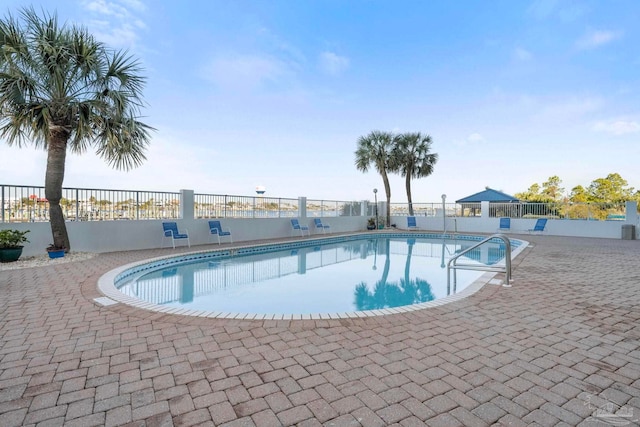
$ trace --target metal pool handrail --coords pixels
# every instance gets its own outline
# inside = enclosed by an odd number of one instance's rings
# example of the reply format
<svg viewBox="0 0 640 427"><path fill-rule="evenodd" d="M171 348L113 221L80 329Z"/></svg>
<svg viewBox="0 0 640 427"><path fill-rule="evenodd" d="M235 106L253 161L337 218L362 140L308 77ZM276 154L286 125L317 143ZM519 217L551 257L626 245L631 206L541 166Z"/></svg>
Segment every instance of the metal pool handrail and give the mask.
<svg viewBox="0 0 640 427"><path fill-rule="evenodd" d="M501 272L505 273L505 283L502 285L506 287L511 287L511 277L512 273L511 264L511 245L509 240L504 234L495 234L489 237L488 237L474 245L457 254L448 261L447 268L447 288L450 289L450 279L451 271L453 268L454 280L454 293L456 288L457 278L456 271L458 268L470 270L486 271ZM476 248L494 239L495 238L499 238L505 243L505 266L495 266L471 264L457 264L457 259Z"/></svg>

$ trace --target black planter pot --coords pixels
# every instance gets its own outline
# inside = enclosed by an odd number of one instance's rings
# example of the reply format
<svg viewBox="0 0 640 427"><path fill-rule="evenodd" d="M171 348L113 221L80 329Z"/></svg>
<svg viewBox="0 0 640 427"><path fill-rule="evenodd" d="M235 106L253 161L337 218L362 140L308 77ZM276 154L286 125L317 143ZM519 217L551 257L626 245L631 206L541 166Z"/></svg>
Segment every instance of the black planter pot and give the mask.
<svg viewBox="0 0 640 427"><path fill-rule="evenodd" d="M10 262L14 262L18 260L22 253L23 247L21 246L16 248L0 248L0 262L5 263Z"/></svg>

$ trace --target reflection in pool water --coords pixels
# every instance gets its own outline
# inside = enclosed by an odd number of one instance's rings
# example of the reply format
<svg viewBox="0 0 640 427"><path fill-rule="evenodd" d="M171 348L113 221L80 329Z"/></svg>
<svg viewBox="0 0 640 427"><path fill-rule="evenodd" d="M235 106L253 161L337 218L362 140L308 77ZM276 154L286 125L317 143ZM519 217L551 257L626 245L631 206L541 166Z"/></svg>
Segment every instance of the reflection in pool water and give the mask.
<svg viewBox="0 0 640 427"><path fill-rule="evenodd" d="M397 307L431 301L460 291L483 273L476 271L458 271L457 289L447 289L446 263L450 257L474 244L474 240L454 240L376 237L367 236L361 239L323 245L314 245L279 251L174 264L151 271L147 270L127 277L115 284L121 292L154 304L220 313L293 314L339 313ZM494 264L505 255L499 243L483 246L469 253L467 262Z"/></svg>
<svg viewBox="0 0 640 427"><path fill-rule="evenodd" d="M360 311L396 307L415 304L432 301L436 298L433 293L429 282L418 277L412 279L410 273L411 261L414 247L416 243L416 239L407 239L407 253L405 262L404 275L399 281L390 282L388 278L390 267L391 256L385 256L384 270L381 279L375 282L371 290L365 281L356 285L354 293L354 303L356 310ZM391 243L390 239L384 239L382 243L388 246L384 252L388 255L391 253ZM377 258L377 245L380 241L375 239L374 259ZM446 245L441 245L444 250Z"/></svg>

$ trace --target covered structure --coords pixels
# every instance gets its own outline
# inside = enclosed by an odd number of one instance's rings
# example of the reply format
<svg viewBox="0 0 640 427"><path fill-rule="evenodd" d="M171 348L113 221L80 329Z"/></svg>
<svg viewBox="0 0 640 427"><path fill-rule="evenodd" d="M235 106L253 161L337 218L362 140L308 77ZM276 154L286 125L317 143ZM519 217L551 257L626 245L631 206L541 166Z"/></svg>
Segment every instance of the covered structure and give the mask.
<svg viewBox="0 0 640 427"><path fill-rule="evenodd" d="M520 200L515 197L494 189L488 187L482 191L455 201L462 206L462 216L477 216L480 212L481 202L490 202L490 211L489 216L494 217L500 216L519 217ZM505 206L505 204L513 204L513 206Z"/></svg>

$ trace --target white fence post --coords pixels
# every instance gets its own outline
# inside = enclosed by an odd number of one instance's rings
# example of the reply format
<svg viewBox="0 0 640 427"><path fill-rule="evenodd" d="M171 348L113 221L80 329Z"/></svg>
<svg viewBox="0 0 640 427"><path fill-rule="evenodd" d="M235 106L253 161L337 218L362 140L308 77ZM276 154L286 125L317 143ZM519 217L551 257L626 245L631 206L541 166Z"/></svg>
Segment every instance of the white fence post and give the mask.
<svg viewBox="0 0 640 427"><path fill-rule="evenodd" d="M488 201L482 201L480 202L481 208L481 218L486 219L488 219L490 216L490 202Z"/></svg>
<svg viewBox="0 0 640 427"><path fill-rule="evenodd" d="M194 211L194 190L189 190L182 189L180 192L180 219L188 219L190 220L195 218Z"/></svg>
<svg viewBox="0 0 640 427"><path fill-rule="evenodd" d="M307 213L306 206L307 198L299 195L298 200L298 205L299 217L301 218L305 218L307 217Z"/></svg>
<svg viewBox="0 0 640 427"><path fill-rule="evenodd" d="M635 201L627 201L625 204L625 223L630 224L637 225L638 221L637 202Z"/></svg>

